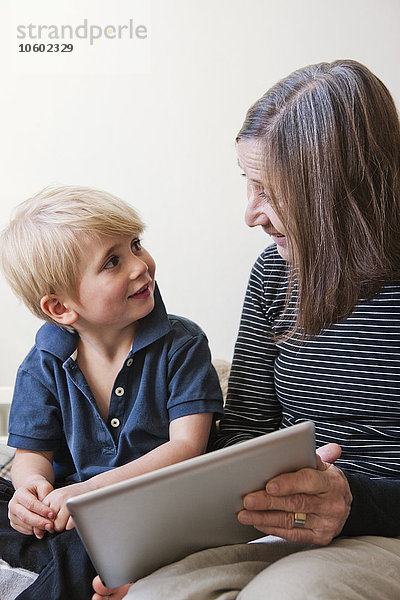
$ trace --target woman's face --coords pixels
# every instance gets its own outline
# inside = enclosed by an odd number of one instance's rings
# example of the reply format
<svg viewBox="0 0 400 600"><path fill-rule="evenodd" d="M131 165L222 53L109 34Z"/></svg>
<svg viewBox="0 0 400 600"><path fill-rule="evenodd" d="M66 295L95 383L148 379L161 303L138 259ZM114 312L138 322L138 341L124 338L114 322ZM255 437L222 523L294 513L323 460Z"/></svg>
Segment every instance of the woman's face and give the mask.
<svg viewBox="0 0 400 600"><path fill-rule="evenodd" d="M255 139L244 139L239 141L237 145L238 151L238 162L247 180L247 193L248 203L245 215L246 224L251 227L261 226L265 233L271 236L277 246L277 250L281 256L287 261L289 260L289 251L284 227L276 213L269 203L264 188L261 177L263 156L262 155L262 148L259 141Z"/></svg>

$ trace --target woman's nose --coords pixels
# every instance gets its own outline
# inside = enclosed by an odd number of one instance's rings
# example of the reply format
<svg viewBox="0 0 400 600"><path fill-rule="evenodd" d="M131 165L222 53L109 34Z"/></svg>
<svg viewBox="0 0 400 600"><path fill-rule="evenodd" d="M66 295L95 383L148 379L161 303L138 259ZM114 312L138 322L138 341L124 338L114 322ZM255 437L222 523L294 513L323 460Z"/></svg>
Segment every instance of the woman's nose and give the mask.
<svg viewBox="0 0 400 600"><path fill-rule="evenodd" d="M252 196L248 200L248 204L245 213L245 220L246 224L250 227L254 227L262 225L264 226L269 224L269 219L265 211L265 203L260 201L255 200Z"/></svg>

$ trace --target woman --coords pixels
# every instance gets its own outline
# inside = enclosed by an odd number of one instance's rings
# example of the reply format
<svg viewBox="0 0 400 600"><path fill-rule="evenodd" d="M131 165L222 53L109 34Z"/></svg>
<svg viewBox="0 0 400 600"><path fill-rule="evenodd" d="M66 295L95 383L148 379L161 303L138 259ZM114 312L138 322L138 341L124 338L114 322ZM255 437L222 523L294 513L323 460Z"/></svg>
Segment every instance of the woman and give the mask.
<svg viewBox="0 0 400 600"><path fill-rule="evenodd" d="M248 203L245 220L250 227L261 226L274 242L257 260L250 276L232 368L227 407L218 442L221 447L308 419L315 421L317 445L322 445L318 470L307 469L277 477L263 490L246 496L239 520L262 531L288 540L219 548L196 554L131 586L128 598L220 599L365 598L395 599L400 597L400 518L398 512L400 497L400 126L394 103L385 85L363 65L347 60L309 66L279 82L251 107L237 139L239 162L247 179Z"/></svg>

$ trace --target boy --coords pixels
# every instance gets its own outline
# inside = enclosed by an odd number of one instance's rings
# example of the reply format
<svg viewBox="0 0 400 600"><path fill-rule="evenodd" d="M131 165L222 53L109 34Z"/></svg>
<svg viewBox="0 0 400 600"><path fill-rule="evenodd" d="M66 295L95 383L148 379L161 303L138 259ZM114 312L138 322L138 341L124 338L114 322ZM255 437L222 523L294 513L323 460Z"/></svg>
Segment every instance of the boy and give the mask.
<svg viewBox="0 0 400 600"><path fill-rule="evenodd" d="M12 471L12 483L0 498L1 557L11 564L39 572L39 578L18 598L65 598L77 600L89 597L93 570L81 546L66 508L66 500L73 496L177 462L205 452L214 418L222 414L222 399L216 374L211 365L207 341L202 331L187 319L167 315L154 278L155 263L139 241L144 225L131 207L112 195L88 188L70 186L46 189L22 204L1 238L1 261L4 274L14 291L35 315L47 321L38 332L35 345L18 370L9 423L9 445L17 448ZM25 538L10 530L4 516L6 502L13 492L8 508L11 527L18 532L37 537ZM44 532L65 533L49 537Z"/></svg>

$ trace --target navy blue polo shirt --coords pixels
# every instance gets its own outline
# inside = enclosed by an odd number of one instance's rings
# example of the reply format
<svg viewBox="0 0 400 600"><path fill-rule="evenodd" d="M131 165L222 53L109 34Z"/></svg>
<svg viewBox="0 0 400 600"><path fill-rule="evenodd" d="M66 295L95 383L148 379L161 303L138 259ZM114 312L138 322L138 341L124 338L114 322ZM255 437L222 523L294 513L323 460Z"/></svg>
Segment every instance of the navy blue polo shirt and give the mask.
<svg viewBox="0 0 400 600"><path fill-rule="evenodd" d="M77 346L78 336L50 323L43 324L36 336L36 343L18 370L10 414L8 444L19 449L54 452L54 465L57 481L78 482L136 459L169 440L169 423L176 418L192 414L208 412L219 418L223 413L222 398L217 375L212 365L206 336L196 324L185 318L167 314L157 286L155 292L155 307L151 313L140 320L132 348L115 380L110 401L109 416L106 423L101 417L86 379L72 356Z"/></svg>

